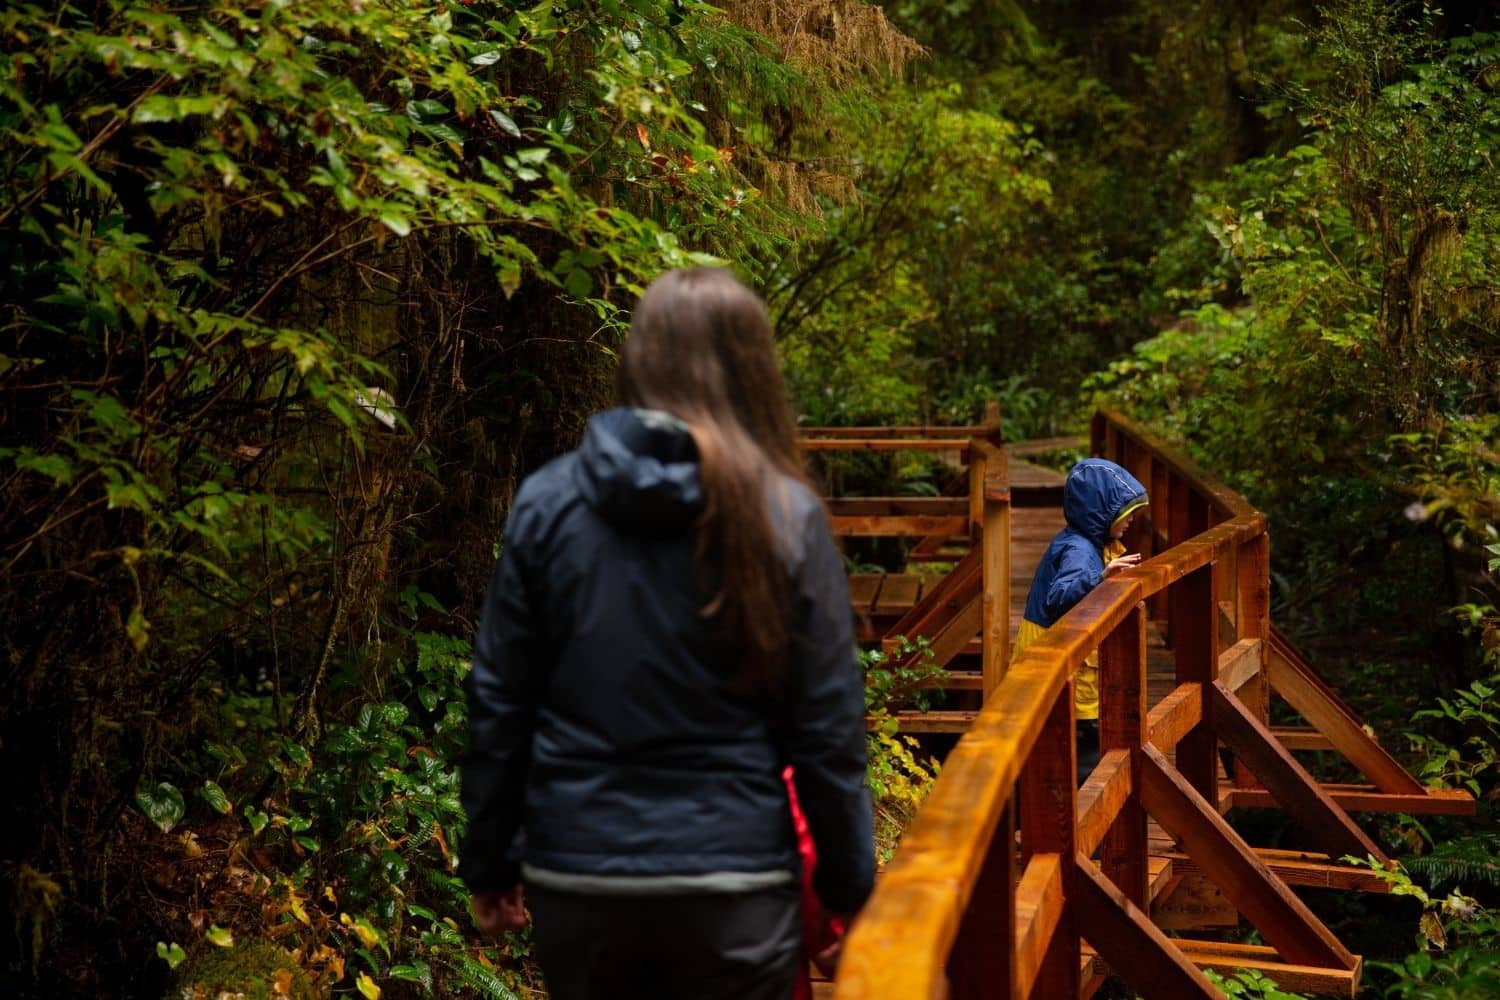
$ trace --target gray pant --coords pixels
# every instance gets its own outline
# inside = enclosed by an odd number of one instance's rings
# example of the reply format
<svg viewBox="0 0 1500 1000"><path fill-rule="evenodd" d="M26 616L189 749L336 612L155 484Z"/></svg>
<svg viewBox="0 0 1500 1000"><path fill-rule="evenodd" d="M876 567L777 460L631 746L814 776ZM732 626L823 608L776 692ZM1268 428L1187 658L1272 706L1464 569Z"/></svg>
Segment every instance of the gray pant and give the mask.
<svg viewBox="0 0 1500 1000"><path fill-rule="evenodd" d="M800 887L794 883L753 892L726 894L608 896L577 894L528 885L526 901L534 919L533 942L551 1000L600 1000L639 997L655 1000L785 1000L791 995L801 948Z"/></svg>

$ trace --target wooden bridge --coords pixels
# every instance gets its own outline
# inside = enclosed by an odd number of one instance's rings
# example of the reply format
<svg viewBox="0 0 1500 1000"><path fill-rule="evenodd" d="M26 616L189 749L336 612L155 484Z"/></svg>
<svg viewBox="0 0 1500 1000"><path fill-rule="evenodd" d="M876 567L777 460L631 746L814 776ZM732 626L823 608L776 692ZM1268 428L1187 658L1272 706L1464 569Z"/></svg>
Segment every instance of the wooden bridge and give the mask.
<svg viewBox="0 0 1500 1000"><path fill-rule="evenodd" d="M994 409L984 425L954 428L819 428L803 432L806 452L923 450L947 453L958 475L940 497L830 498L835 534L916 538L907 560L953 564L940 578L904 573L854 574L850 585L865 640L895 650L894 636L925 636L961 707L899 715L903 730L963 733L846 943L837 982L819 987L839 1000L996 997L1089 998L1112 973L1147 998L1219 997L1201 969L1253 968L1293 991L1350 997L1359 989L1360 963L1292 890L1387 891L1373 870L1341 863L1345 854L1387 861L1350 812L1473 813L1468 794L1424 788L1390 756L1269 620L1269 533L1264 515L1125 417L1102 411L1092 421L1091 452L1122 464L1149 488L1151 507L1125 540L1146 557L1138 567L1107 579L1009 666L1009 648L1035 564L1062 521L1062 477L1023 461L1042 445L1003 445ZM1101 663L1101 761L1076 793L1072 673L1095 650ZM1283 808L1315 851L1254 848L1225 819L1233 808ZM1368 782L1322 785L1295 758L1303 750L1338 751ZM1307 724L1280 728L1270 723L1270 697L1281 697ZM1221 942L1243 919L1258 931L1264 946Z"/></svg>

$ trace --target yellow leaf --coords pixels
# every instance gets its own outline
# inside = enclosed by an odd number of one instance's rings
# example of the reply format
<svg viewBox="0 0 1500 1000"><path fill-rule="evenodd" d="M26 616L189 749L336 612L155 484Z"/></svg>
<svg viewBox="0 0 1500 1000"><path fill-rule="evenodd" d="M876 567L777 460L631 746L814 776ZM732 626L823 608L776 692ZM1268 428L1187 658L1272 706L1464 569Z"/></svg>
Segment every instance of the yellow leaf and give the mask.
<svg viewBox="0 0 1500 1000"><path fill-rule="evenodd" d="M356 983L359 992L369 1000L379 1000L381 993L380 987L374 983L366 973L361 972L357 978Z"/></svg>
<svg viewBox="0 0 1500 1000"><path fill-rule="evenodd" d="M354 920L345 913L340 915L340 922L353 931L366 948L372 948L380 943L380 935L369 923L363 916Z"/></svg>
<svg viewBox="0 0 1500 1000"><path fill-rule="evenodd" d="M288 905L290 910L297 919L304 924L310 926L310 920L307 912L303 905L303 900L297 892L292 891L289 896L289 900Z"/></svg>
<svg viewBox="0 0 1500 1000"><path fill-rule="evenodd" d="M289 996L292 990L293 978L291 971L283 968L276 970L273 983L273 989L274 993L280 996Z"/></svg>
<svg viewBox="0 0 1500 1000"><path fill-rule="evenodd" d="M332 903L337 904L337 898L331 886L325 886L323 897Z"/></svg>

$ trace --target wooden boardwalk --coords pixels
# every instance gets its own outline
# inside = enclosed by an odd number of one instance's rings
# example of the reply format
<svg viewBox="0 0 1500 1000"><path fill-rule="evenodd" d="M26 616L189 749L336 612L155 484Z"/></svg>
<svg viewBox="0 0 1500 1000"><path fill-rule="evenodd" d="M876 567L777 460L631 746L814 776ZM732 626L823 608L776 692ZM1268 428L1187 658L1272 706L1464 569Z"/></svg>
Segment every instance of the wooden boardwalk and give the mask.
<svg viewBox="0 0 1500 1000"><path fill-rule="evenodd" d="M963 734L849 939L837 982L819 988L838 997L1090 997L1112 969L1146 997L1217 997L1200 969L1256 968L1290 990L1353 997L1362 966L1292 891L1291 887L1384 892L1373 872L1337 863L1342 854L1385 858L1349 812L1472 813L1468 795L1424 789L1393 760L1268 620L1269 567L1266 520L1243 500L1121 416L1097 416L1090 449L1129 468L1151 492L1149 518L1125 539L1147 558L1138 568L1108 579L1011 665L1009 651L1035 567L1062 522L1060 474L1020 459L1041 449L1001 447L997 418L975 428L824 428L803 438L807 450L923 450L955 454L960 475L941 497L829 499L835 534L910 538L906 572L852 575L850 592L863 640L900 656L894 636L923 637L950 675L948 703L940 711L899 713L904 731ZM1092 650L1100 655L1102 761L1075 792L1071 671ZM1234 807L1286 809L1317 850L1291 851L1251 847L1222 818ZM1321 785L1294 759L1293 750L1338 750L1371 782L1365 785ZM1305 719L1306 727L1271 728L1268 702L1274 692ZM1249 922L1267 943L1251 946L1217 941L1215 932Z"/></svg>

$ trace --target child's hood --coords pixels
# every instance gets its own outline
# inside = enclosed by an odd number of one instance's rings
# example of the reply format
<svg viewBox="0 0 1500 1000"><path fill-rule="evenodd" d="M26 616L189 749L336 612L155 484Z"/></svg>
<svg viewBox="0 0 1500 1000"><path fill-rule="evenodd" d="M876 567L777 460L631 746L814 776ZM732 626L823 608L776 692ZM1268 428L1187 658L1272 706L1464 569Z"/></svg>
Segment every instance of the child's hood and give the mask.
<svg viewBox="0 0 1500 1000"><path fill-rule="evenodd" d="M1102 549L1108 541L1111 526L1122 514L1143 505L1146 500L1146 491L1143 485L1121 466L1105 459L1084 459L1071 469L1065 482L1063 509L1068 524Z"/></svg>

